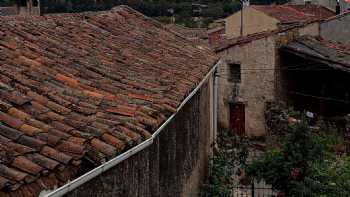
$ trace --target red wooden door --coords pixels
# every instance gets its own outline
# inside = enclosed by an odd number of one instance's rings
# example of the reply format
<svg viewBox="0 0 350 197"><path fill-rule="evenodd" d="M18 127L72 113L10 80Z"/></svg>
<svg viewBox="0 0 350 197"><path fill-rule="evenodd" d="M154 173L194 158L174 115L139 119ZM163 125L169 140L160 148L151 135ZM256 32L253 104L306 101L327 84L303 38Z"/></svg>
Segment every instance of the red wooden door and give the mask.
<svg viewBox="0 0 350 197"><path fill-rule="evenodd" d="M242 135L245 133L245 107L243 103L232 103L234 104L230 104L230 127L231 131L237 134Z"/></svg>

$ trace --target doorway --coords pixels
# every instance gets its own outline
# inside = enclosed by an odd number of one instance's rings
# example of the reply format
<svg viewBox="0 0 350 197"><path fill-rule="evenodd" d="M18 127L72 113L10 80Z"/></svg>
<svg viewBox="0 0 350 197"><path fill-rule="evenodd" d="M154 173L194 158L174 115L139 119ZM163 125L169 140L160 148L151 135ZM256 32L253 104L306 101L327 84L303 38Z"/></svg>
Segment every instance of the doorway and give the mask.
<svg viewBox="0 0 350 197"><path fill-rule="evenodd" d="M240 135L244 135L245 133L245 107L244 103L230 103L230 130L234 133Z"/></svg>

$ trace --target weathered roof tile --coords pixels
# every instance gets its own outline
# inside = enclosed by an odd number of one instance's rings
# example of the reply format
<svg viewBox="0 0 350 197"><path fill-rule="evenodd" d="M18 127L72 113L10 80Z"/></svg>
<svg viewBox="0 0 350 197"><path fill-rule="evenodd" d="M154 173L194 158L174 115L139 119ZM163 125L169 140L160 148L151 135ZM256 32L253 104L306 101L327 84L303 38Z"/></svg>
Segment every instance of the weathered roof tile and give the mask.
<svg viewBox="0 0 350 197"><path fill-rule="evenodd" d="M23 171L33 175L38 175L43 169L38 165L34 163L30 160L23 156L19 156L15 158L11 165L14 167L19 168L17 169L23 170Z"/></svg>

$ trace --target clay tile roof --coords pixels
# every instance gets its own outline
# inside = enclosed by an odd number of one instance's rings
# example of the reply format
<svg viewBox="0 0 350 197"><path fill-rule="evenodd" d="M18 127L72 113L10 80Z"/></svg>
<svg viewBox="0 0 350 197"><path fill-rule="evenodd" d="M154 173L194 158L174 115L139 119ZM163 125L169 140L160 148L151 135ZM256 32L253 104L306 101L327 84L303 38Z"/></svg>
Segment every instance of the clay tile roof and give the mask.
<svg viewBox="0 0 350 197"><path fill-rule="evenodd" d="M278 20L282 23L286 23L307 22L321 20L326 19L330 17L334 16L337 14L335 12L325 7L318 5L311 4L301 5L297 5L286 4L282 5L256 5L250 6L257 10L262 12Z"/></svg>
<svg viewBox="0 0 350 197"><path fill-rule="evenodd" d="M24 17L24 16L0 17L0 196L37 196L42 189L52 189L76 178L81 170L100 165L129 148L138 144L147 139L176 109L191 90L193 90L218 60L209 49L195 44L173 32L169 31L161 24L125 6L120 6L109 11Z"/></svg>
<svg viewBox="0 0 350 197"><path fill-rule="evenodd" d="M337 19L347 16L350 14L350 10L348 10L342 13L328 18L321 22L325 23L336 19Z"/></svg>
<svg viewBox="0 0 350 197"><path fill-rule="evenodd" d="M182 26L175 24L169 24L165 26L167 27L167 28L179 33L183 35L188 38L194 38L207 39L208 37L207 29L205 28L191 28L183 26Z"/></svg>
<svg viewBox="0 0 350 197"><path fill-rule="evenodd" d="M300 56L302 57L311 59L315 61L323 63L335 69L340 70L346 72L350 72L350 44L340 43L323 39L319 37L303 36L288 44L282 47L282 50L284 50Z"/></svg>

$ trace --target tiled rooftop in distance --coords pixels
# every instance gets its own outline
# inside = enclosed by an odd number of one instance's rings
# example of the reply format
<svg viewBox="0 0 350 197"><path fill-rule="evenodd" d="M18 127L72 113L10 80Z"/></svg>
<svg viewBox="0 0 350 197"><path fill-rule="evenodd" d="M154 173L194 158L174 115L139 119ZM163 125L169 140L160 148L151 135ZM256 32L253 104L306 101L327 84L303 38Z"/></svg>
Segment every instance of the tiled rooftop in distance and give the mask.
<svg viewBox="0 0 350 197"><path fill-rule="evenodd" d="M36 196L42 189L51 189L79 176L86 161L97 166L150 137L153 132L174 112L181 102L198 84L218 59L207 48L193 46L193 43L167 30L160 24L125 6L119 6L110 11L26 17L18 16L0 18L0 196Z"/></svg>
<svg viewBox="0 0 350 197"><path fill-rule="evenodd" d="M278 20L282 23L286 23L305 22L315 21L329 18L330 17L334 16L337 14L335 12L325 7L318 5L311 4L301 5L296 5L286 4L284 5L252 5L253 8L266 14Z"/></svg>

